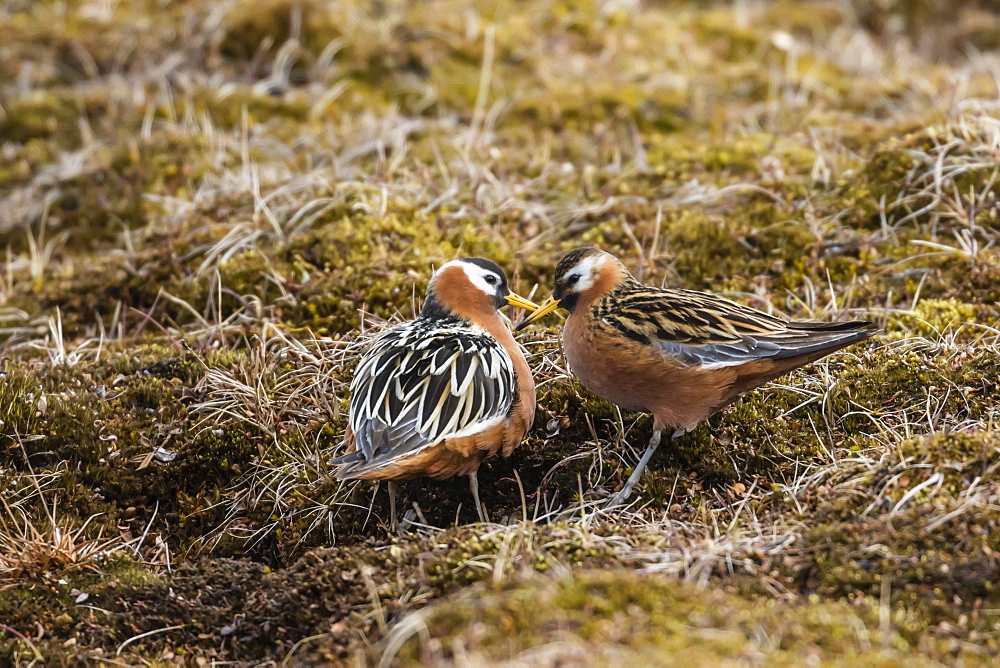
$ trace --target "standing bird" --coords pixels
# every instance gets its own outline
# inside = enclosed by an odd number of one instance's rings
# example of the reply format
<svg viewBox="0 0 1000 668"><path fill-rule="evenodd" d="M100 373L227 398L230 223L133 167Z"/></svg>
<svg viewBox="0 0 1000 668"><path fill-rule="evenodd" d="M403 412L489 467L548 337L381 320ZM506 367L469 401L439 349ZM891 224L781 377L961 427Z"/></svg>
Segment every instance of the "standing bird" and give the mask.
<svg viewBox="0 0 1000 668"><path fill-rule="evenodd" d="M875 334L867 322L789 322L707 293L645 286L638 282L617 258L594 247L573 250L556 265L554 295L520 323L518 330L561 306L570 312L561 336L569 368L592 393L627 409L653 414L653 434L646 450L623 489L610 500L608 507L618 506L628 498L660 442L662 429L673 427L675 439L741 395L792 370Z"/></svg>
<svg viewBox="0 0 1000 668"><path fill-rule="evenodd" d="M440 479L467 474L480 521L486 521L478 493L477 471L484 460L500 451L506 458L520 443L534 420L535 392L532 375L525 358L498 309L509 304L532 311L538 306L510 291L505 274L497 264L484 258L464 258L445 263L431 278L427 298L417 318L388 329L375 340L359 362L351 386L349 425L343 440L349 452L332 463L343 465L337 473L338 479L373 479L388 480L393 531L396 527L395 481L424 476Z"/></svg>

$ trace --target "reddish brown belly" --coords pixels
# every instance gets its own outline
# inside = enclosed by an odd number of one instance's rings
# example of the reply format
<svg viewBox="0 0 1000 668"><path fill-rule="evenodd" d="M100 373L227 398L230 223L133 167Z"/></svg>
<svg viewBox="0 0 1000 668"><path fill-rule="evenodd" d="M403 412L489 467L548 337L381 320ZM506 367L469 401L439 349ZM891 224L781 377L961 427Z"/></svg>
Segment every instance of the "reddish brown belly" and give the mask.
<svg viewBox="0 0 1000 668"><path fill-rule="evenodd" d="M656 370L645 351L637 351L628 339L604 335L602 331L594 327L584 327L572 316L568 321L563 334L563 344L570 370L590 392L627 409L652 413L653 407L649 401L651 372Z"/></svg>
<svg viewBox="0 0 1000 668"><path fill-rule="evenodd" d="M564 331L564 348L570 369L591 392L624 408L654 414L654 428L675 427L692 428L721 405L726 386L732 383L734 373L730 369L702 370L685 366L663 354L655 347L637 342L607 331L600 325L570 316Z"/></svg>

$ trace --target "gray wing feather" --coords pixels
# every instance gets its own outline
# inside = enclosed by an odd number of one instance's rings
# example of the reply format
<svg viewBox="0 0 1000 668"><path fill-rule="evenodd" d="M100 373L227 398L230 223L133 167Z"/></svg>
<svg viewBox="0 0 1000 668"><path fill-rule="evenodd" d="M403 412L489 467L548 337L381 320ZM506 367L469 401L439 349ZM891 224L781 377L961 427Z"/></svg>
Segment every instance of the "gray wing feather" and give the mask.
<svg viewBox="0 0 1000 668"><path fill-rule="evenodd" d="M760 359L785 359L829 348L838 348L867 338L876 332L869 329L827 332L810 330L798 331L790 329L770 337L745 335L734 341L695 345L657 339L656 344L664 354L693 366L730 366Z"/></svg>

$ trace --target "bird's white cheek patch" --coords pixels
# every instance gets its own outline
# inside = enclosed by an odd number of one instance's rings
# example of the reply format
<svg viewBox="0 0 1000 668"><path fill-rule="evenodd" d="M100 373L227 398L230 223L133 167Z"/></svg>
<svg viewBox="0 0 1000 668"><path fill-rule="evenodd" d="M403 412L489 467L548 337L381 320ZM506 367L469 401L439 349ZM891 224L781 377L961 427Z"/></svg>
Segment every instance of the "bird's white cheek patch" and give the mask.
<svg viewBox="0 0 1000 668"><path fill-rule="evenodd" d="M491 297L497 296L497 286L487 283L481 269L477 266L466 264L461 265L469 280L475 287Z"/></svg>
<svg viewBox="0 0 1000 668"><path fill-rule="evenodd" d="M596 281L600 267L604 260L604 258L596 256L591 256L583 259L566 274L568 276L575 273L580 275L580 279L572 287L573 292L582 292L593 286Z"/></svg>

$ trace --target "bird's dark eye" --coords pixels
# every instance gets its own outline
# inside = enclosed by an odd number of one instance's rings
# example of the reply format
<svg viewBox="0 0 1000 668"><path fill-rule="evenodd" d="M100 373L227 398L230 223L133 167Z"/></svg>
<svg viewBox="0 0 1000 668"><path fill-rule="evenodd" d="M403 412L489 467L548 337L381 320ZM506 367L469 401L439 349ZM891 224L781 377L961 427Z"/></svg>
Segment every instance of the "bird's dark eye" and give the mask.
<svg viewBox="0 0 1000 668"><path fill-rule="evenodd" d="M498 282L498 278L494 275L486 275L484 280L490 285L496 285Z"/></svg>
<svg viewBox="0 0 1000 668"><path fill-rule="evenodd" d="M565 283L568 287L572 286L576 284L580 278L580 274L571 274L565 279Z"/></svg>

